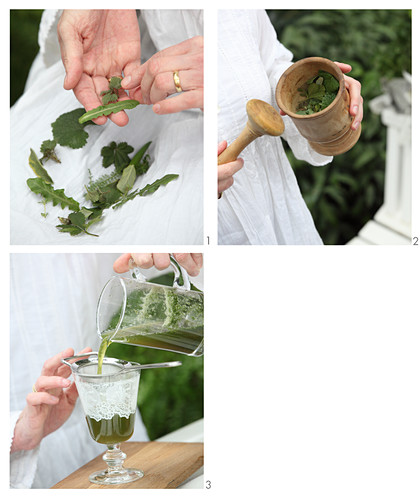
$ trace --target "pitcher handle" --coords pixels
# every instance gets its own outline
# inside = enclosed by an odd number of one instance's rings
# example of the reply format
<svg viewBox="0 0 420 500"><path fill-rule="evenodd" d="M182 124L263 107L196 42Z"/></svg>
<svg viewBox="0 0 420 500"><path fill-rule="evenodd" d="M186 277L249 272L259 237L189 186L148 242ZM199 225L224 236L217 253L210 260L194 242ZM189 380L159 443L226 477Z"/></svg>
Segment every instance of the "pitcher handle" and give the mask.
<svg viewBox="0 0 420 500"><path fill-rule="evenodd" d="M179 264L173 256L174 255L170 254L170 264L174 272L174 276L173 287L184 290L190 290L191 286L188 274L185 269L181 266ZM136 265L132 256L129 261L129 267L132 272L132 277L137 280L141 282L147 282L146 277L142 273L140 269Z"/></svg>

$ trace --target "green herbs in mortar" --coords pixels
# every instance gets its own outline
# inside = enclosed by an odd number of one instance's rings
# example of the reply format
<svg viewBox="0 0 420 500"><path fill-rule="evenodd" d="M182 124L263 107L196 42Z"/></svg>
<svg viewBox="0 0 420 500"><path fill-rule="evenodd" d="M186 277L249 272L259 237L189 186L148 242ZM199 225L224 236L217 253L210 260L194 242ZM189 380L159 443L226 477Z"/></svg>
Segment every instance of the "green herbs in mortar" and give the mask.
<svg viewBox="0 0 420 500"><path fill-rule="evenodd" d="M178 178L178 174L169 174L133 191L133 187L137 179L149 170L151 159L147 152L151 142L147 142L130 158L129 154L135 149L126 143L113 141L101 149L101 164L105 169L114 164L114 169L111 173L102 175L97 179L93 179L89 170L89 181L85 187L85 196L88 207L64 193L64 189L53 188L54 181L44 165L51 160L56 163L61 163L55 148L59 145L73 149L80 149L86 145L89 135L86 129L93 125L92 119L125 109L130 109L138 105L138 101L127 100L117 101L121 86L119 77L113 77L110 82L108 91L102 93L104 105L87 113L82 107L60 115L52 125L53 140L44 140L40 148L41 157L31 148L28 162L36 177L26 180L30 190L41 197L44 210L41 214L45 219L48 215L46 205L50 202L55 206L60 205L62 209L69 208L71 212L58 218L60 223L56 226L59 231L74 236L82 234L98 236L87 230L94 224L103 219L105 209L116 209L137 197L142 197L153 194L157 189Z"/></svg>
<svg viewBox="0 0 420 500"><path fill-rule="evenodd" d="M296 109L296 113L300 115L310 115L321 111L329 106L334 101L339 89L339 82L334 76L327 72L319 70L317 75L309 79L304 86L298 89L301 95L304 99L299 102Z"/></svg>

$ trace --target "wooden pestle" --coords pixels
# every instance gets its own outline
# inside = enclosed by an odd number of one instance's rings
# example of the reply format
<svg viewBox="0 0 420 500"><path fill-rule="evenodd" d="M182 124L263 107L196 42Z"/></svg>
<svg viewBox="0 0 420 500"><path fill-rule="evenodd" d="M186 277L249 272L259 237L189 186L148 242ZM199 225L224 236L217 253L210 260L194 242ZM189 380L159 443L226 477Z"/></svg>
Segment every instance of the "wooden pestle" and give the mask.
<svg viewBox="0 0 420 500"><path fill-rule="evenodd" d="M269 104L261 100L256 99L252 99L247 102L246 108L248 120L244 128L240 134L218 157L218 165L224 164L236 160L239 155L245 147L249 145L255 139L263 135L278 136L284 132L284 123L279 113Z"/></svg>

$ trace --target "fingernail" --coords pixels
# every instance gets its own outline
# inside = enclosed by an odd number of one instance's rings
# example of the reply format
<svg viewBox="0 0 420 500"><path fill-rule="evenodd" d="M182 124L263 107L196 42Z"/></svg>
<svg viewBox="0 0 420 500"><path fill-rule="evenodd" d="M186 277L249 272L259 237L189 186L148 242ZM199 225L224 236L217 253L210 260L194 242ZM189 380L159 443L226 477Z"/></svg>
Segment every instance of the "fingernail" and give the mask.
<svg viewBox="0 0 420 500"><path fill-rule="evenodd" d="M64 387L69 387L71 385L71 381L67 379L63 380L62 379L61 385Z"/></svg>
<svg viewBox="0 0 420 500"><path fill-rule="evenodd" d="M358 111L358 107L356 104L353 108L353 113L356 115Z"/></svg>
<svg viewBox="0 0 420 500"><path fill-rule="evenodd" d="M159 113L159 112L161 108L160 104L156 104L153 106L153 110L155 113Z"/></svg>
<svg viewBox="0 0 420 500"><path fill-rule="evenodd" d="M355 130L357 130L360 124L359 120L358 122L357 120L355 123L354 121L353 128Z"/></svg>
<svg viewBox="0 0 420 500"><path fill-rule="evenodd" d="M124 88L126 86L131 82L132 78L131 76L127 76L126 78L125 76L121 83L121 84Z"/></svg>

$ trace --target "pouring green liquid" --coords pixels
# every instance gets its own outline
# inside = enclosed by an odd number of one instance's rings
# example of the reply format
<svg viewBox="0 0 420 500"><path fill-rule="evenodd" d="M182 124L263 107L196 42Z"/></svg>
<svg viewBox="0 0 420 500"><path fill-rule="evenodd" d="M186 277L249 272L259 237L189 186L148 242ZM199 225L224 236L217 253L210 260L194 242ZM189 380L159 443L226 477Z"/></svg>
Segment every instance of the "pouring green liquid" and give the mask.
<svg viewBox="0 0 420 500"><path fill-rule="evenodd" d="M201 355L203 351L204 323L204 302L203 295L198 293L178 293L174 289L166 287L154 287L150 289L133 291L127 298L125 313L119 329L115 331L121 316L121 309L112 317L108 327L102 334L102 340L98 354L98 374L102 373L102 363L107 349L111 342L115 342L167 350L194 356Z"/></svg>

